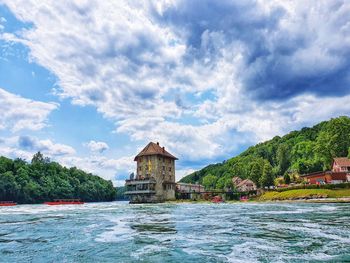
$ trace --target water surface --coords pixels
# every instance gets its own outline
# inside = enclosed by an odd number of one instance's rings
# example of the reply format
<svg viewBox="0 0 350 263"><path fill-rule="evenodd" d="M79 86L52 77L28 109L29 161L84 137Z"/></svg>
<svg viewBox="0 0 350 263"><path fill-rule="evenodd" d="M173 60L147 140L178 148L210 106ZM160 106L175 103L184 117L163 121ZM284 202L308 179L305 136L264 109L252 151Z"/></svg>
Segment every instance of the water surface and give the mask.
<svg viewBox="0 0 350 263"><path fill-rule="evenodd" d="M22 205L15 207L0 207L0 262L183 262L332 262L350 262L350 204L273 203L213 204L169 204L147 205L130 205L125 202L113 202L111 203L98 203L75 206Z"/></svg>

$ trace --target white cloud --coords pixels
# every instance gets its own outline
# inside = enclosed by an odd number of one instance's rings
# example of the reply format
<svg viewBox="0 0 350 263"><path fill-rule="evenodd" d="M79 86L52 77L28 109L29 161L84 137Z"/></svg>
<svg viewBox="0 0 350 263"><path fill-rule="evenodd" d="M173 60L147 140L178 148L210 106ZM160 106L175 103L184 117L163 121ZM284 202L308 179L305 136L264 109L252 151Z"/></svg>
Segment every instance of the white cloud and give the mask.
<svg viewBox="0 0 350 263"><path fill-rule="evenodd" d="M82 157L76 155L74 156L67 156L60 158L60 162L68 167L75 166L86 171L96 174L105 179L110 180L116 185L120 186L121 181L125 182L126 177L131 173L135 171L135 164L132 157L123 157L115 159L111 159L106 157L93 155L94 156Z"/></svg>
<svg viewBox="0 0 350 263"><path fill-rule="evenodd" d="M62 157L67 156L73 155L77 152L70 146L64 144L56 143L48 139L41 140L35 137L27 136L13 136L11 137L1 138L0 154L12 158L21 158L30 161L32 157L36 152L40 151L46 156L54 159L58 159Z"/></svg>
<svg viewBox="0 0 350 263"><path fill-rule="evenodd" d="M12 12L21 20L32 23L34 27L15 34L2 34L3 39L22 43L29 48L31 59L49 70L57 76L60 88L56 91L59 96L70 98L74 104L95 106L98 112L115 123L117 132L128 134L133 141L159 141L181 159L208 160L227 155L243 144L258 142L303 126L335 116L350 114L349 97L341 88L344 83L332 85L323 80L325 73L337 79L337 70L344 69L340 79L346 78L348 72L350 36L348 17L350 5L343 1L332 3L327 1L313 2L273 1L220 2L227 10L221 9L220 15L212 11L216 9L204 4L194 9L192 1L158 1L154 6L148 2L100 1L24 1L5 1ZM96 156L92 159L77 158L70 160L93 169L98 164L108 170L111 177L113 169L128 168L130 164L126 159L106 160ZM30 119L41 120L30 125L26 122L11 125L15 131L25 126L41 128L48 113ZM95 152L106 148L97 141L87 145ZM185 108L176 102L178 96L185 97L187 103ZM302 84L291 82L311 77L312 83ZM8 127L8 121L0 121L0 128ZM211 95L202 97L208 90Z"/></svg>
<svg viewBox="0 0 350 263"><path fill-rule="evenodd" d="M24 98L17 95L11 93L5 90L0 88L0 130L9 129L14 132L19 131L24 129L33 130L39 130L46 126L47 126L47 118L50 112L58 108L58 105L55 103L49 103L36 101Z"/></svg>
<svg viewBox="0 0 350 263"><path fill-rule="evenodd" d="M98 142L96 141L92 140L86 143L84 143L84 147L85 146L90 149L90 151L94 152L98 152L101 153L109 149L109 147L107 143L103 142Z"/></svg>
<svg viewBox="0 0 350 263"><path fill-rule="evenodd" d="M21 158L30 161L36 152L41 151L45 157L49 157L51 160L56 161L65 166L70 167L74 166L78 168L95 174L107 180L111 180L115 185L120 184L121 181L125 180L125 177L135 170L135 164L132 157L127 157L115 158L115 159L97 155L91 155L83 157L78 154L72 146L54 142L52 140L48 139L41 140L35 137L27 136L13 136L11 137L6 137L0 138L0 156L5 156L11 158Z"/></svg>
<svg viewBox="0 0 350 263"><path fill-rule="evenodd" d="M176 174L176 182L177 182L187 175L191 174L192 173L196 171L193 169L177 169Z"/></svg>

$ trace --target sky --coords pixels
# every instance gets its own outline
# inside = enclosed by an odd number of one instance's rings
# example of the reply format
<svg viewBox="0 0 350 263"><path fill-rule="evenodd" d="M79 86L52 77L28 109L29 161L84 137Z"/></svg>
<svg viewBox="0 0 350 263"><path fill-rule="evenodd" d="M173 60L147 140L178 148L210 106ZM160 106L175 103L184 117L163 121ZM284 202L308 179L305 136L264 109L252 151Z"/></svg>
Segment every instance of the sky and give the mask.
<svg viewBox="0 0 350 263"><path fill-rule="evenodd" d="M350 114L350 2L334 0L277 1L248 0L244 1L190 0L125 1L69 0L56 1L42 0L0 0L0 155L12 158L23 158L30 161L33 154L38 151L68 167L74 166L98 175L120 186L136 166L132 158L150 141L158 142L179 159L176 165L176 178L180 178L211 163L221 162L244 151L247 147L285 133L335 117Z"/></svg>

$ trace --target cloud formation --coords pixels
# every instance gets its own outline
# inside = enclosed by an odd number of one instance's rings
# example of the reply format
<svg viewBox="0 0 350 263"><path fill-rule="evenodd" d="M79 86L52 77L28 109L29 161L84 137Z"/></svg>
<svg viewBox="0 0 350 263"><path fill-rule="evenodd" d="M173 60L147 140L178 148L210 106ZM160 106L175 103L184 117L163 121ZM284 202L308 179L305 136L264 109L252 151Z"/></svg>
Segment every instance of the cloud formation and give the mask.
<svg viewBox="0 0 350 263"><path fill-rule="evenodd" d="M75 150L71 147L67 145L62 144L54 143L50 140L46 139L47 140L39 140L36 138L28 136L19 136L18 139L18 145L20 149L26 150L32 152L37 152L39 151L50 156L61 156L75 154Z"/></svg>
<svg viewBox="0 0 350 263"><path fill-rule="evenodd" d="M17 95L11 93L0 88L0 130L10 129L14 132L25 129L30 130L39 130L47 125L47 118L50 113L59 107L56 103L49 103L36 101L24 98Z"/></svg>
<svg viewBox="0 0 350 263"><path fill-rule="evenodd" d="M79 155L74 148L68 145L55 142L49 139L39 139L36 137L25 135L15 136L3 138L0 137L0 156L6 156L10 158L21 158L27 161L30 161L35 153L39 151L43 153L45 157L49 157L52 161L56 161L65 166L70 167L77 167L84 170L98 175L108 180L112 180L115 185L121 185L125 176L133 171L134 167L133 157L127 156L114 159L99 155L94 155L83 157Z"/></svg>
<svg viewBox="0 0 350 263"><path fill-rule="evenodd" d="M86 143L84 143L84 147L85 146L90 149L90 151L94 152L98 152L101 153L109 149L109 147L107 143L103 142L98 142L96 141L92 140Z"/></svg>
<svg viewBox="0 0 350 263"><path fill-rule="evenodd" d="M114 123L116 132L126 134L139 145L149 140L159 141L182 159L201 161L225 157L245 145L268 139L276 135L335 116L350 114L350 22L350 4L346 1L306 1L301 2L283 1L233 1L223 0L134 2L114 1L35 1L3 0L17 18L33 25L20 32L7 32L0 35L5 41L21 43L29 48L31 59L52 72L58 79L59 88L54 91L58 96L70 99L74 104L94 106L104 117ZM97 153L107 148L98 142L90 142L88 147ZM43 125L41 121L32 127Z"/></svg>

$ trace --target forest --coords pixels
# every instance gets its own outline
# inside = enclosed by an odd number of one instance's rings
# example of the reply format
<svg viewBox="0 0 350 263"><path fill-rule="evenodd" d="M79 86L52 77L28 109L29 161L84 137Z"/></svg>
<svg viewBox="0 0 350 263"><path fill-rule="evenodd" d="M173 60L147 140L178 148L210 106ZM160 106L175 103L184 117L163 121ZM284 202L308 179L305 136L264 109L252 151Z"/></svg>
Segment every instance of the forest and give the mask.
<svg viewBox="0 0 350 263"><path fill-rule="evenodd" d="M238 176L244 179L248 178L255 182L260 187L273 185L279 183L283 183L298 182L300 175L318 171L330 170L333 157L350 157L350 118L346 116L342 116L331 120L322 122L310 128L304 128L299 131L293 131L282 137L277 136L270 140L251 147L237 156L217 164L212 164L181 179L181 182L192 183L202 183L206 188L217 189L221 189L232 187L232 177Z"/></svg>
<svg viewBox="0 0 350 263"><path fill-rule="evenodd" d="M101 177L87 173L74 167L70 168L63 167L59 163L50 161L50 159L44 157L39 151L33 157L29 164L25 160L19 159L12 160L5 157L0 157L0 201L13 201L24 204L41 203L47 201L51 201L55 199L70 199L77 198L87 202L110 201L115 200L116 191L111 182L103 179Z"/></svg>

